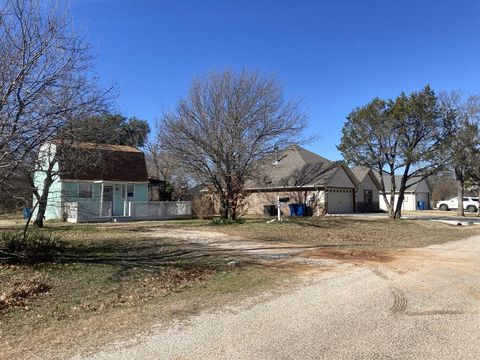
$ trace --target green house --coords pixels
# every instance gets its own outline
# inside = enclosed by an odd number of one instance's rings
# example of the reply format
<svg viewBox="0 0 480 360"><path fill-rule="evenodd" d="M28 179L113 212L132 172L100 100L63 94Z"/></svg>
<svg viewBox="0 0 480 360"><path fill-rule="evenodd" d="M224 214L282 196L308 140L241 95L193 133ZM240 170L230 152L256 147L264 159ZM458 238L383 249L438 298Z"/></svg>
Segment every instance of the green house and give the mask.
<svg viewBox="0 0 480 360"><path fill-rule="evenodd" d="M41 147L39 164L34 176L34 183L37 189L42 193L48 167L53 165L53 183L49 192L45 220L55 219L73 222L102 221L109 221L136 216L140 218L154 218L160 216L159 212L154 211L160 204L148 203L148 176L144 153L139 150L129 146L83 143L68 144L57 142L50 142Z"/></svg>

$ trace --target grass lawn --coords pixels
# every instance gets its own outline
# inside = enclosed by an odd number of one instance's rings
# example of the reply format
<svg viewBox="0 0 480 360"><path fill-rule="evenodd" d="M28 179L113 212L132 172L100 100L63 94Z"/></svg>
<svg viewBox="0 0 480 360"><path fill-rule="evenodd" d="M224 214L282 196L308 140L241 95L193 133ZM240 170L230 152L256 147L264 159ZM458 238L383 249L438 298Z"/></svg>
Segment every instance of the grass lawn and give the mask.
<svg viewBox="0 0 480 360"><path fill-rule="evenodd" d="M184 229L217 232L272 244L284 244L314 246L321 248L342 249L393 250L408 247L419 247L480 234L480 226L453 226L428 221L414 220L390 221L379 218L366 219L341 217L295 219L282 223L267 224L264 219L247 219L244 223L231 225L213 225L209 220L193 220L107 224L72 225L59 223L48 223L45 232L50 232L65 242L65 247L55 252L48 258L41 258L31 262L0 261L0 358L31 358L33 354L42 354L43 359L49 350L56 350L47 357L60 358L79 350L78 345L93 348L115 338L148 331L151 325L160 323L167 324L174 319L234 302L263 291L278 288L292 280L292 275L286 272L279 273L272 268L247 265L231 267L227 265L231 259L226 252L210 252L206 245L181 239L158 238L146 235L148 231L154 230L160 233L162 229ZM8 221L0 222L0 231L20 228L22 222Z"/></svg>
<svg viewBox="0 0 480 360"><path fill-rule="evenodd" d="M227 234L274 244L279 243L296 244L343 249L348 248L354 249L363 248L374 250L393 250L402 248L421 247L464 238L475 235L480 235L480 226L475 225L467 226L454 226L436 222L420 220L411 220L391 221L387 219L379 218L333 217L325 217L323 218L308 218L290 219L283 223L268 223L264 220L249 220L244 223L226 226L211 226L206 222L202 227L197 223L192 225L193 227L210 231L217 231ZM171 226L169 223L163 226Z"/></svg>
<svg viewBox="0 0 480 360"><path fill-rule="evenodd" d="M147 237L142 232L154 223L89 225L72 225L49 223L45 232L51 232L65 242L65 247L48 258L25 263L8 261L0 262L0 329L1 347L0 358L5 359L31 358L39 353L43 359L50 350L56 350L47 356L53 358L62 358L78 350L78 339L82 339L81 344L91 348L126 334L148 331L151 324L164 323L206 309L213 308L253 295L263 289L269 289L289 278L286 274L281 278L271 269L248 266L228 267L229 256L207 256L201 246L177 239L158 239ZM9 222L2 230L20 227ZM187 222L190 226L195 226L195 221Z"/></svg>

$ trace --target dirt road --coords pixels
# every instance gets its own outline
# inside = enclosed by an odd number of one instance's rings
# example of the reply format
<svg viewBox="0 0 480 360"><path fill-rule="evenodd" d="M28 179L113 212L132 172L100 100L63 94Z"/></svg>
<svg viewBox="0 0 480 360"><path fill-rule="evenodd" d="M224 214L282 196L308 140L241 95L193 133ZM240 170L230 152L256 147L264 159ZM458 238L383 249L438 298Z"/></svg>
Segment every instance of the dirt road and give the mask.
<svg viewBox="0 0 480 360"><path fill-rule="evenodd" d="M153 334L131 343L114 344L87 359L311 359L480 359L480 236L469 239L426 248L404 250L373 259L336 259L336 266L325 275L311 279L309 283L267 301L203 314L167 327L160 327ZM318 259L322 254L309 254Z"/></svg>

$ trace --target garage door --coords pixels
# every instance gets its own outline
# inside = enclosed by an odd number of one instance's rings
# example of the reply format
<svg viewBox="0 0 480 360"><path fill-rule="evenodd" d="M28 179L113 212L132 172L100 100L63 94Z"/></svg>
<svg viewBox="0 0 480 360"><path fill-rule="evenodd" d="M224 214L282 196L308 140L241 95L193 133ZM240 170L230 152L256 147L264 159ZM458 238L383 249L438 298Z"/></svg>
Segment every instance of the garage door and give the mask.
<svg viewBox="0 0 480 360"><path fill-rule="evenodd" d="M328 188L328 199L327 197L328 204L328 213L334 214L337 213L353 213L353 193L352 189L342 189Z"/></svg>

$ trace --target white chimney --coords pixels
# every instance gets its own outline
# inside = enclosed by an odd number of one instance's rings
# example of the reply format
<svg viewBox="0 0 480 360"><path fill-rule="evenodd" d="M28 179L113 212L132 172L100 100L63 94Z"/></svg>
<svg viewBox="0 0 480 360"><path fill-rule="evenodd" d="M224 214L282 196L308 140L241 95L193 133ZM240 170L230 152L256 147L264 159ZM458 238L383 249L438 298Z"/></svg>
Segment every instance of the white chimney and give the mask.
<svg viewBox="0 0 480 360"><path fill-rule="evenodd" d="M279 162L278 151L279 153L279 147L277 146L274 147L275 155L275 159L273 164L278 164Z"/></svg>

